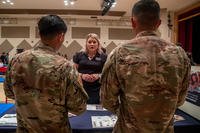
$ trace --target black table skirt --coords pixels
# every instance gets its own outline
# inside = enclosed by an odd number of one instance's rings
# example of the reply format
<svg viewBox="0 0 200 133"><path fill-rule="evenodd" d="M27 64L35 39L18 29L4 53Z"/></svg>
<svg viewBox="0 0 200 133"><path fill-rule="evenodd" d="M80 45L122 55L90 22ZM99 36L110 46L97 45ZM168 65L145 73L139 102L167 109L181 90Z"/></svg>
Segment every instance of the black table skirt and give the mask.
<svg viewBox="0 0 200 133"><path fill-rule="evenodd" d="M73 132L74 133L110 133L112 132L112 128L92 128L91 116L106 116L111 115L113 114L107 111L87 111L82 114L78 116L72 117L69 119ZM175 133L200 133L200 121L197 120L180 110L176 110L176 115L178 115L182 116L185 120L175 122L174 127ZM0 133L8 133L15 132L16 128L16 126L0 126ZM15 107L12 107L12 108L5 112L4 114L11 114L15 113Z"/></svg>

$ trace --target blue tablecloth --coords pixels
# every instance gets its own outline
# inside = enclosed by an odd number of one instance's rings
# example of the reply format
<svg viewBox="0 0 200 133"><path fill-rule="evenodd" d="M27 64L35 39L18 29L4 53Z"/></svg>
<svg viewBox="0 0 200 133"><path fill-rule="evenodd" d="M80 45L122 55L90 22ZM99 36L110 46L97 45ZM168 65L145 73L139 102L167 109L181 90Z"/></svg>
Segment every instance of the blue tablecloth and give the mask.
<svg viewBox="0 0 200 133"><path fill-rule="evenodd" d="M91 116L106 116L111 115L113 114L107 111L87 111L82 114L78 116L72 117L69 119L70 121L71 126L73 130L73 133L110 133L112 132L112 128L92 128ZM178 115L182 116L185 120L175 122L175 127L174 125L175 131L175 133L199 133L200 131L200 122L192 117L185 113L180 110L176 110L176 115ZM15 107L11 103L9 109L5 104L1 105L0 103L0 110L4 105L7 109L6 113L4 108L4 111L1 111L0 116L1 116L4 114L11 114L15 113ZM0 126L0 133L6 133L11 131L15 131L16 127L6 126Z"/></svg>
<svg viewBox="0 0 200 133"><path fill-rule="evenodd" d="M82 114L78 116L69 118L72 129L81 130L96 130L94 131L101 130L105 130L112 131L112 128L92 128L92 125L91 116L108 116L112 115L112 113L107 111L87 111Z"/></svg>
<svg viewBox="0 0 200 133"><path fill-rule="evenodd" d="M14 107L14 104L0 104L0 117L6 113L4 112L6 112L13 107Z"/></svg>
<svg viewBox="0 0 200 133"><path fill-rule="evenodd" d="M5 79L2 77L0 77L0 83L4 82Z"/></svg>

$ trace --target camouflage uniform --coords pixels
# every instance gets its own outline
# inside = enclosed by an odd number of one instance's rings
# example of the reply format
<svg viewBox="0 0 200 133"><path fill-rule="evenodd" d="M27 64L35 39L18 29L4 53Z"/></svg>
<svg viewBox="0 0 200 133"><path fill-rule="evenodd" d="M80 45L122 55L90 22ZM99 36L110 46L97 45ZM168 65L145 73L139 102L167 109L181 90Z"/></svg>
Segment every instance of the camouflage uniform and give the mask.
<svg viewBox="0 0 200 133"><path fill-rule="evenodd" d="M86 102L88 97L82 86L79 81L78 73L71 63L62 57L56 54L55 50L48 46L42 44L32 49L17 55L9 64L4 85L5 95L10 98L15 99L16 105L17 119L18 125L17 129L17 133L70 133L71 129L68 118L68 111L75 114L80 114L86 110Z"/></svg>
<svg viewBox="0 0 200 133"><path fill-rule="evenodd" d="M118 119L113 131L115 133L169 133L173 132L173 116L177 107L183 104L184 102L188 86L188 82L190 70L189 60L183 49L161 39L153 32L144 31L137 34L136 38L127 43L116 48L109 56L104 66L101 81L102 84L101 89L101 98L103 106L118 116Z"/></svg>

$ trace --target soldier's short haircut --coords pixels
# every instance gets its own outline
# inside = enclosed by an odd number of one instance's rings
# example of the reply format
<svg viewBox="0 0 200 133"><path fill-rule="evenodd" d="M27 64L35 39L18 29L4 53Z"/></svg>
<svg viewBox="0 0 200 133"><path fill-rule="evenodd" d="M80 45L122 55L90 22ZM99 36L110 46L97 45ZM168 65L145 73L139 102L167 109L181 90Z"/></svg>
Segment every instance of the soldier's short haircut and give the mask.
<svg viewBox="0 0 200 133"><path fill-rule="evenodd" d="M62 33L66 33L67 29L67 27L64 21L63 20L63 19L56 15L48 15L43 17L39 20L38 25L38 27L40 36L50 38L48 39L55 37L57 34Z"/></svg>
<svg viewBox="0 0 200 133"><path fill-rule="evenodd" d="M160 7L158 3L154 0L141 0L139 1L133 6L132 11L132 16L136 17L139 23L144 26L148 26L152 27L155 23L156 21L160 19Z"/></svg>

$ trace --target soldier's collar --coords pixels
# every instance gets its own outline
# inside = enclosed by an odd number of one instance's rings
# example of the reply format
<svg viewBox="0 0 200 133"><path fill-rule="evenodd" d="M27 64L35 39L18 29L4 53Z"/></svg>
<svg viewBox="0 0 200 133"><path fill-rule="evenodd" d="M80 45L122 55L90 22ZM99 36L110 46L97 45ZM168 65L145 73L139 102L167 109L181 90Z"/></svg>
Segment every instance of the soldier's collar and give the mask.
<svg viewBox="0 0 200 133"><path fill-rule="evenodd" d="M146 36L158 36L156 32L154 31L141 31L143 32L139 32L136 36L137 39L137 37Z"/></svg>
<svg viewBox="0 0 200 133"><path fill-rule="evenodd" d="M38 46L39 48L46 49L53 52L56 52L56 50L49 46L45 44L44 44L41 42Z"/></svg>

